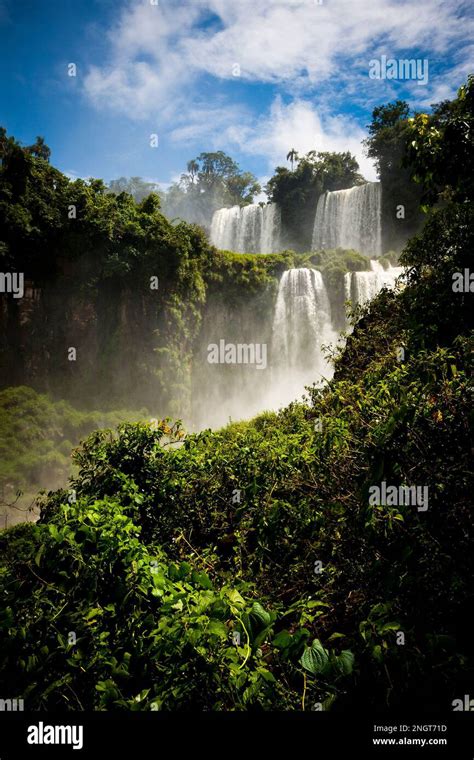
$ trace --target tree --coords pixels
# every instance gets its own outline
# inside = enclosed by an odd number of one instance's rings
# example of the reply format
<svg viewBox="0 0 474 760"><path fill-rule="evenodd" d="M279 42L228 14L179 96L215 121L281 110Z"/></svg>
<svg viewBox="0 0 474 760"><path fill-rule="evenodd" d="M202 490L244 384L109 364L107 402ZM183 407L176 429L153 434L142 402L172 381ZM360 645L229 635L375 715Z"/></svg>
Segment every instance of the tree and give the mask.
<svg viewBox="0 0 474 760"><path fill-rule="evenodd" d="M44 138L38 135L34 144L26 148L26 151L35 156L49 162L51 154L51 150L46 144Z"/></svg>
<svg viewBox="0 0 474 760"><path fill-rule="evenodd" d="M62 395L82 395L89 400L100 396L106 404L134 403L134 393L139 392L142 403L156 409L156 404L177 404L186 397L187 369L178 370L177 361L189 350L187 342L199 323L196 310L205 292L200 267L204 265L209 251L208 242L202 231L185 224L172 226L160 212L160 199L146 187L146 197L138 204L127 190L135 191L144 183L137 178L116 180L113 193L101 179L71 181L49 163L17 144L1 129L0 142L3 157L0 168L0 269L4 272L21 272L41 290L42 296L29 313L27 329L23 325L23 312L13 298L3 297L1 313L0 377L3 384L22 383L28 366L32 368L31 381ZM64 356L65 325L74 321L69 346L84 345L84 374L74 377L67 359L52 364L47 356ZM87 346L81 343L79 323L88 325L96 336ZM152 277L158 278L160 284L158 293L149 286ZM130 372L123 372L123 358L126 354L132 368ZM94 370L98 365L95 356L101 356L100 379ZM128 313L117 320L121 303ZM131 296L135 286L139 293L138 301ZM70 315L81 313L81 319L77 321ZM190 310L192 320L182 317ZM115 346L113 351L103 351L109 345ZM130 288L130 298L123 293Z"/></svg>
<svg viewBox="0 0 474 760"><path fill-rule="evenodd" d="M378 106L373 110L372 121L367 127L370 136L364 142L366 149L367 156L373 159L379 176L387 169L400 167L405 145L410 110L409 105L404 101L398 100L389 104Z"/></svg>
<svg viewBox="0 0 474 760"><path fill-rule="evenodd" d="M35 156L43 159L49 162L51 151L49 147L47 146L43 137L38 136L35 143L33 145L23 148L19 142L12 136L8 137L6 129L4 127L0 127L0 159L2 162L5 160L15 152L18 154L21 153Z"/></svg>
<svg viewBox="0 0 474 760"><path fill-rule="evenodd" d="M297 168L291 171L284 167L278 167L266 186L266 191L270 200L281 207L283 227L286 232L286 245L297 250L310 250L315 216L318 199L323 192L349 188L365 181L360 174L357 160L348 152L342 153L320 152L313 150L300 158L294 149L288 153L287 160L297 161Z"/></svg>
<svg viewBox="0 0 474 760"><path fill-rule="evenodd" d="M418 231L423 221L420 209L421 191L411 179L411 173L404 163L409 137L409 127L410 107L405 101L398 100L375 108L372 115L372 121L368 126L369 137L364 141L367 156L374 161L382 186L382 245L384 250L401 250L407 239Z"/></svg>
<svg viewBox="0 0 474 760"><path fill-rule="evenodd" d="M222 207L237 205L242 206L253 202L254 196L262 191L254 175L249 172L243 172L235 161L223 151L216 152L204 152L187 163L187 172L181 175L179 183L175 183L166 193L163 203L165 213L171 217L179 217L191 222L196 222L204 226L210 225L214 211Z"/></svg>
<svg viewBox="0 0 474 760"><path fill-rule="evenodd" d="M431 205L439 201L453 200L462 202L474 196L474 181L472 169L474 161L474 75L470 75L466 84L459 89L456 99L433 106L433 114L418 113L408 120L407 129L408 136L405 163L411 170L411 178L424 189L423 197L426 204Z"/></svg>
<svg viewBox="0 0 474 760"><path fill-rule="evenodd" d="M291 165L291 169L293 172L294 168L294 162L298 160L298 154L297 152L293 147L289 152L286 157L286 159L290 161Z"/></svg>
<svg viewBox="0 0 474 760"><path fill-rule="evenodd" d="M19 145L16 140L12 137L8 137L6 129L4 127L0 127L0 160L3 162L13 150L15 148L19 148Z"/></svg>
<svg viewBox="0 0 474 760"><path fill-rule="evenodd" d="M221 179L229 178L239 172L239 167L233 159L222 151L218 151L210 153L206 152L201 153L195 161L199 167L198 177L202 181L207 181L212 184Z"/></svg>
<svg viewBox="0 0 474 760"><path fill-rule="evenodd" d="M110 181L108 185L108 191L117 195L123 192L125 192L133 196L133 197L138 204L145 198L152 193L157 193L159 188L157 184L143 180L141 177L133 177L129 178L122 177Z"/></svg>
<svg viewBox="0 0 474 760"><path fill-rule="evenodd" d="M189 174L189 176L191 180L191 184L194 184L194 182L199 170L199 164L197 160L193 159L187 163L187 170Z"/></svg>

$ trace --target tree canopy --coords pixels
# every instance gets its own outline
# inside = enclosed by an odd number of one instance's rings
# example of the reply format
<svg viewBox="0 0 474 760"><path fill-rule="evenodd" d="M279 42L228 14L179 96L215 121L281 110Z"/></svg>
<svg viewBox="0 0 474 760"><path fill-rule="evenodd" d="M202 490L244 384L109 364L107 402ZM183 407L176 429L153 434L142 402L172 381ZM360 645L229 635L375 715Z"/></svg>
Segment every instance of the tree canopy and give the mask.
<svg viewBox="0 0 474 760"><path fill-rule="evenodd" d="M152 193L159 194L159 186L155 183L144 180L140 177L135 176L130 178L122 177L112 180L108 184L108 191L117 195L123 192L128 193L139 203Z"/></svg>
<svg viewBox="0 0 474 760"><path fill-rule="evenodd" d="M255 195L260 194L261 188L253 174L242 171L234 160L221 150L216 152L204 152L187 163L187 172L182 174L179 182L174 184L163 197L163 208L169 217L180 217L188 221L192 221L209 227L214 211L222 207L236 205L243 206L253 202Z"/></svg>
<svg viewBox="0 0 474 760"><path fill-rule="evenodd" d="M417 113L408 120L406 167L410 168L412 179L424 187L424 201L430 205L437 201L445 201L450 199L463 202L473 197L474 177L472 169L474 162L474 75L471 75L465 85L461 86L455 99L435 105L431 114Z"/></svg>
<svg viewBox="0 0 474 760"><path fill-rule="evenodd" d="M364 142L367 156L374 161L383 188L382 199L382 242L384 250L401 250L406 240L420 228L423 220L420 208L421 202L421 189L412 179L410 171L404 163L410 137L410 107L405 101L398 100L378 107L373 110L372 121L367 127L369 136Z"/></svg>

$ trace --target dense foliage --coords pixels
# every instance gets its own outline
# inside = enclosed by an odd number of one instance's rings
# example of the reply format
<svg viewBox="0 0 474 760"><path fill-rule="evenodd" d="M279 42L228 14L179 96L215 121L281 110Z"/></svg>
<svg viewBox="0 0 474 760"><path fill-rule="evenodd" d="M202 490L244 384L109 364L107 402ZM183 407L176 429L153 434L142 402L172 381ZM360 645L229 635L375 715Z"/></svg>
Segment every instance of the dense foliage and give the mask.
<svg viewBox="0 0 474 760"><path fill-rule="evenodd" d="M444 101L434 107L431 114L417 113L409 122L409 139L405 163L411 168L412 178L424 187L423 199L427 205L451 200L459 202L472 200L474 189L472 168L474 161L474 75L470 75L466 84L459 89L458 97L452 101Z"/></svg>
<svg viewBox="0 0 474 760"><path fill-rule="evenodd" d="M418 231L424 219L420 206L422 190L412 178L410 168L404 165L411 137L410 120L410 108L406 102L398 100L392 103L376 107L373 112L371 123L367 126L369 135L365 143L368 157L374 161L382 187L382 250L400 250L408 239Z"/></svg>
<svg viewBox="0 0 474 760"><path fill-rule="evenodd" d="M0 171L0 270L25 273L25 299L2 298L0 320L2 331L0 362L3 386L29 383L80 404L115 407L153 406L157 399L169 412L185 398L191 343L199 328L199 309L205 294L203 275L213 253L201 229L184 223L173 225L160 213L159 197L152 193L138 205L130 194L110 194L101 180L71 181L43 159L33 157L10 138L5 148ZM76 349L77 359L70 362L69 347Z"/></svg>
<svg viewBox="0 0 474 760"><path fill-rule="evenodd" d="M50 397L36 393L33 389L23 386L0 390L0 527L31 518L37 513L35 499L41 489L50 490L64 486L73 473L71 451L95 429L114 427L125 420L135 421L146 418L145 412L121 410L106 413L97 411L80 412L65 401L54 402Z"/></svg>

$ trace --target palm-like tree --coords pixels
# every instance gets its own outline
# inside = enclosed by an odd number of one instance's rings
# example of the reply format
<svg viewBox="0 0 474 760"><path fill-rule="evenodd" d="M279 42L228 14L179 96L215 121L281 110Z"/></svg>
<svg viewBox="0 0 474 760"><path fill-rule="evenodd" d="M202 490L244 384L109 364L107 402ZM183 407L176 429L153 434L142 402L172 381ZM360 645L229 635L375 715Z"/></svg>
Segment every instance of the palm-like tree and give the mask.
<svg viewBox="0 0 474 760"><path fill-rule="evenodd" d="M195 159L191 160L187 163L187 170L191 178L191 184L195 184L194 183L195 178L199 171L199 164Z"/></svg>
<svg viewBox="0 0 474 760"><path fill-rule="evenodd" d="M46 144L44 138L39 135L36 139L35 143L27 148L28 152L34 155L47 161L49 161L50 156L51 152L50 148Z"/></svg>
<svg viewBox="0 0 474 760"><path fill-rule="evenodd" d="M286 159L290 161L291 163L291 169L293 172L294 168L294 162L298 160L299 157L297 151L293 148L292 148L287 155Z"/></svg>

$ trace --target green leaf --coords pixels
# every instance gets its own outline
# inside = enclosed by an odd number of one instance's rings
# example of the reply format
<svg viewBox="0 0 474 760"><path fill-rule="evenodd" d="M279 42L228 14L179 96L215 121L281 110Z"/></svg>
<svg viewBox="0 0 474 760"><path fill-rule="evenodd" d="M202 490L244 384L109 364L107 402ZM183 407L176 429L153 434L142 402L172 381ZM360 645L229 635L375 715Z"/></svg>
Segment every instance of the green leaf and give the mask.
<svg viewBox="0 0 474 760"><path fill-rule="evenodd" d="M319 640L315 639L310 647L306 648L301 658L300 662L304 668L314 675L323 671L327 667L329 660L329 654L324 648Z"/></svg>
<svg viewBox="0 0 474 760"><path fill-rule="evenodd" d="M142 702L148 695L150 691L150 688L145 688L147 689L142 690L139 694L134 697L134 701L137 702Z"/></svg>
<svg viewBox="0 0 474 760"><path fill-rule="evenodd" d="M400 630L400 623L391 621L384 624L380 627L378 625L377 630L379 634L382 634L392 630L396 631Z"/></svg>
<svg viewBox="0 0 474 760"><path fill-rule="evenodd" d="M383 659L382 649L380 645L375 645L372 650L372 654L375 660L380 663L384 660Z"/></svg>
<svg viewBox="0 0 474 760"><path fill-rule="evenodd" d="M291 643L293 638L287 630L283 630L274 637L272 643L276 648L280 649L284 649L288 647Z"/></svg>
<svg viewBox="0 0 474 760"><path fill-rule="evenodd" d="M42 544L40 548L36 554L35 559L35 564L40 567L40 563L42 555L45 549L45 544Z"/></svg>
<svg viewBox="0 0 474 760"><path fill-rule="evenodd" d="M335 633L330 636L328 640L329 641L333 641L340 638L346 638L346 636L344 634L335 632Z"/></svg>
<svg viewBox="0 0 474 760"><path fill-rule="evenodd" d="M92 608L84 615L84 619L87 621L92 620L93 618L103 614L103 610L100 608Z"/></svg>
<svg viewBox="0 0 474 760"><path fill-rule="evenodd" d="M212 583L208 575L204 571L198 572L193 570L192 575L192 582L197 585L200 585L203 589L210 590L213 588Z"/></svg>
<svg viewBox="0 0 474 760"><path fill-rule="evenodd" d="M270 625L272 619L270 613L266 612L259 602L254 602L250 611L250 614L260 622L262 626L266 627Z"/></svg>
<svg viewBox="0 0 474 760"><path fill-rule="evenodd" d="M224 640L227 639L227 629L224 623L220 622L222 621L211 620L208 625L207 629L208 633L215 635Z"/></svg>
<svg viewBox="0 0 474 760"><path fill-rule="evenodd" d="M267 683L276 683L276 680L274 676L269 670L262 668L258 668L257 671Z"/></svg>
<svg viewBox="0 0 474 760"><path fill-rule="evenodd" d="M241 607L245 606L245 602L243 598L240 594L236 589L227 589L227 596L231 603L236 606Z"/></svg>
<svg viewBox="0 0 474 760"><path fill-rule="evenodd" d="M339 669L344 675L348 675L352 673L355 660L354 654L349 650L343 650L337 658L337 665Z"/></svg>

